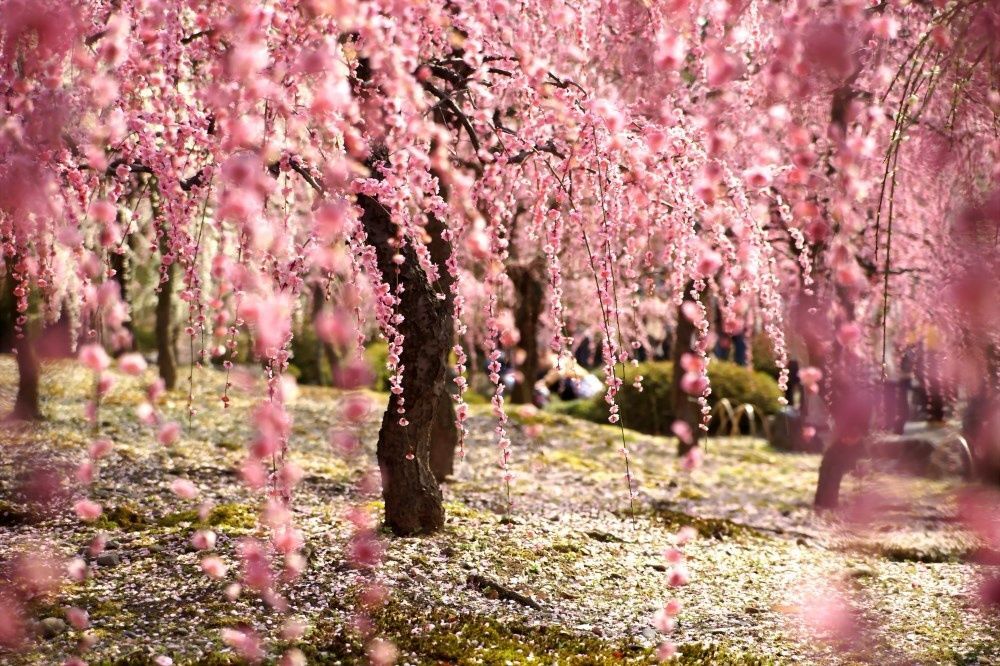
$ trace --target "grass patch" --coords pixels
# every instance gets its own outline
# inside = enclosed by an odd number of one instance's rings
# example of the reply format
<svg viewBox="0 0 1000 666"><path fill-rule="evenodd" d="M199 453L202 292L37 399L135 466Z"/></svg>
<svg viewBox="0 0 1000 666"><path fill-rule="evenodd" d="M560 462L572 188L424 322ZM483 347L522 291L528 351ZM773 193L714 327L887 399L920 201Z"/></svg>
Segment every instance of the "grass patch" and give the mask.
<svg viewBox="0 0 1000 666"><path fill-rule="evenodd" d="M201 521L197 510L186 510L165 515L156 523L162 527L175 527L183 523L194 523L206 526L236 529L253 529L257 523L257 511L249 505L236 503L227 503L214 506L205 521Z"/></svg>
<svg viewBox="0 0 1000 666"><path fill-rule="evenodd" d="M733 522L727 519L715 518L703 518L694 516L657 504L650 509L652 517L665 523L669 529L675 530L685 526L694 527L701 537L712 538L719 540L735 538L758 537L764 536L759 530Z"/></svg>
<svg viewBox="0 0 1000 666"><path fill-rule="evenodd" d="M489 617L463 613L456 609L438 608L427 611L398 601L372 614L377 634L394 643L400 652L400 663L506 666L512 664L556 664L572 666L619 666L625 664L657 664L655 649L642 646L628 639L606 640L591 634L573 632L557 626L533 624L518 620L501 622ZM330 663L341 659L350 664L364 653L358 637L338 632L330 636L331 627L321 627L299 646L313 663ZM776 663L768 658L739 653L720 645L689 644L682 647L673 663L684 666L772 666Z"/></svg>
<svg viewBox="0 0 1000 666"><path fill-rule="evenodd" d="M98 528L104 530L118 530L130 532L147 530L152 525L134 504L126 503L106 508L94 524Z"/></svg>

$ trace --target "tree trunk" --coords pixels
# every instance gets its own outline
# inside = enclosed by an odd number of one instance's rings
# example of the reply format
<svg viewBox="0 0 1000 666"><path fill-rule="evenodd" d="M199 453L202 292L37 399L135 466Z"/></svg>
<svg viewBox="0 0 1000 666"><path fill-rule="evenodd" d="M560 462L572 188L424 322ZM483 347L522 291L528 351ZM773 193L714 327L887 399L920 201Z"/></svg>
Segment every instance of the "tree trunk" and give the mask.
<svg viewBox="0 0 1000 666"><path fill-rule="evenodd" d="M174 348L172 319L175 270L173 263L166 267L166 279L161 282L157 300L155 316L155 334L158 354L157 358L159 374L168 390L176 387L177 375L176 359ZM165 247L161 247L161 253L165 252Z"/></svg>
<svg viewBox="0 0 1000 666"><path fill-rule="evenodd" d="M322 385L333 385L339 362L339 354L332 344L323 340L317 339L318 351L316 358L318 382ZM316 318L322 310L326 301L326 292L320 284L314 284L312 292L312 321L314 326ZM322 365L324 357L329 367L329 376L323 372Z"/></svg>
<svg viewBox="0 0 1000 666"><path fill-rule="evenodd" d="M453 398L446 390L442 390L438 396L438 403L431 429L430 442L429 463L433 474L438 483L443 483L449 477L454 475L454 465L458 434Z"/></svg>
<svg viewBox="0 0 1000 666"><path fill-rule="evenodd" d="M678 308L677 322L672 351L673 374L672 379L673 410L674 418L688 424L691 432L691 442L678 441L678 456L684 456L698 445L701 431L699 427L701 420L700 405L695 396L689 395L681 389L681 380L684 374L681 363L681 359L684 353L694 353L693 344L696 329L694 323L684 315L683 308ZM687 285L685 289L685 301L693 301L689 294L692 285Z"/></svg>
<svg viewBox="0 0 1000 666"><path fill-rule="evenodd" d="M127 264L126 253L131 247L133 237L131 233L127 237L128 243L116 251L111 249L109 258L111 267L115 272L114 278L119 287L121 301L128 307L129 317L124 323L124 327L128 332L131 338L127 351L135 351L137 346L135 335L134 318L132 304L129 299L130 295L128 277L126 273ZM125 228L126 224L121 212L119 212L118 222Z"/></svg>
<svg viewBox="0 0 1000 666"><path fill-rule="evenodd" d="M515 312L515 324L520 334L520 348L524 353L524 360L517 364L521 374L521 380L516 383L511 395L511 402L517 404L531 404L534 400L534 387L540 364L538 338L538 331L544 296L542 283L538 280L534 265L511 267L508 272L514 286L517 300Z"/></svg>
<svg viewBox="0 0 1000 666"><path fill-rule="evenodd" d="M377 456L382 480L386 524L397 536L433 532L443 528L445 518L441 491L430 467L431 434L444 390L448 353L453 339L448 298L438 299L440 285L431 285L419 264L416 254L410 246L398 249L406 261L397 267L392 260L397 251L393 246L398 230L385 208L368 195L358 195L357 200L363 212L362 219L368 242L376 251L378 265L383 277L391 287L396 288L396 270L403 287L398 311L404 318L398 329L404 338L400 363L404 369L401 396L390 394L389 404L383 418L377 445ZM429 223L428 233L439 238L438 252L451 250ZM404 400L408 425L400 426L399 397Z"/></svg>
<svg viewBox="0 0 1000 666"><path fill-rule="evenodd" d="M4 280L5 288L2 301L10 305L9 330L0 331L0 337L12 340L12 350L15 354L18 371L18 386L12 412L8 416L8 420L23 421L35 421L43 419L39 405L39 390L40 368L38 357L27 324L22 328L21 337L16 338L15 327L17 316L17 298L15 294L16 282L13 268L20 260L15 256L8 260L9 267Z"/></svg>
<svg viewBox="0 0 1000 666"><path fill-rule="evenodd" d="M18 388L13 410L10 416L11 420L26 421L37 421L43 419L39 405L39 389L40 367L37 355L29 333L25 330L22 337L15 344L16 357L19 376Z"/></svg>
<svg viewBox="0 0 1000 666"><path fill-rule="evenodd" d="M827 448L822 457L814 500L814 507L818 509L836 509L839 504L839 494L843 477L854 469L864 453L864 445L859 441L849 441L839 437L832 445Z"/></svg>

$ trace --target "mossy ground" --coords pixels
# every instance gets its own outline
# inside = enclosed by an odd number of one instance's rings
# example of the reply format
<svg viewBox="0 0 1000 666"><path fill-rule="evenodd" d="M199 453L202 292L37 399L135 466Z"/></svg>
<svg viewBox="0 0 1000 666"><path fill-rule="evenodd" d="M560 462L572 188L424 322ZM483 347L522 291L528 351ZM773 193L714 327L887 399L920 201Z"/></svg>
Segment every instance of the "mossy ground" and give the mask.
<svg viewBox="0 0 1000 666"><path fill-rule="evenodd" d="M306 473L294 499L296 520L307 535L308 565L301 579L283 588L293 613L310 627L298 644L313 663L363 663L363 644L353 630L354 596L363 577L374 576L391 590L389 602L373 616L376 632L395 643L405 664L650 664L658 638L649 618L670 594L662 552L679 526L693 525L701 536L686 548L692 583L676 591L684 606L675 634L684 664L1000 663L994 622L975 607L976 568L966 560L978 545L953 522L952 482L893 477L877 472L846 482L846 500L876 488L887 500L877 523L860 526L815 517L809 506L819 458L775 452L757 439L711 439L704 466L690 474L677 468L674 440L626 432L638 494L632 507L627 499L619 430L524 408L512 409L514 507L509 507L497 470L489 406L474 407L467 456L446 488L446 530L429 538L398 539L385 535L385 562L370 574L344 564L348 506L361 504L380 512L378 496L358 495L354 483L370 465L379 416L376 408L362 433L369 456L349 464L330 451L326 440L341 394L304 386L292 406L295 422L291 453ZM65 556L76 555L99 530L112 540L118 563L94 567L88 579L34 605L36 619L58 614L68 604L88 609L97 643L85 656L91 664L145 664L161 653L183 663L237 664L219 638L220 628L251 624L267 641L272 657L288 645L277 636L284 617L248 594L231 603L222 595L225 583L205 578L188 543L193 531L209 524L219 534L218 553L231 564L238 539L260 532L255 519L262 500L242 486L235 471L250 433L248 414L256 395L236 394L229 412L216 405L223 378L212 371L197 371L194 401L199 411L177 445L165 450L132 416L143 385L123 377L103 407L99 432L116 442L89 494L106 506L99 523L84 526L72 516L70 497L44 515L25 513L16 493L17 478L29 469L73 470L93 436L81 417L91 377L66 363L46 366L42 388L45 423L0 429L0 560L45 546ZM840 646L808 632L790 611L798 599L824 581L839 584L867 630L863 646ZM51 664L76 653L80 634L72 630L18 654L0 654L4 664ZM176 499L168 489L176 477L190 478L216 506L202 522L196 504ZM533 609L469 583L473 576L487 577L535 601ZM10 358L0 356L0 412L10 408L16 374ZM168 394L160 407L167 417L186 423L187 387Z"/></svg>

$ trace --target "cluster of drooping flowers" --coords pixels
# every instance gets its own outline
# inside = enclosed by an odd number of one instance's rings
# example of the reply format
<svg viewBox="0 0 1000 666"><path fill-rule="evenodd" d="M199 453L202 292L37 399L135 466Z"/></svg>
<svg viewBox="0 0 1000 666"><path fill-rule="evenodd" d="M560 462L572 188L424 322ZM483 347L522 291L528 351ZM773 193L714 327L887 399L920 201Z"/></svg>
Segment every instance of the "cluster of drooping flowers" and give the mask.
<svg viewBox="0 0 1000 666"><path fill-rule="evenodd" d="M636 300L673 304L696 325L696 340L685 360L685 387L708 417L707 359L716 323L707 301L717 302L725 335L764 327L784 364L784 305L790 300L830 323L835 337L817 340L815 364L829 378L842 360L827 353L834 344L860 355L866 339L917 329L938 318L950 341L967 334L972 264L958 259L968 240L944 221L962 209L992 204L979 183L996 180L997 145L978 146L998 93L955 44L994 60L995 3L859 3L595 2L443 2L207 2L4 0L0 31L1 100L6 118L0 132L0 241L14 281L19 330L27 324L30 294L41 295L50 321L64 305L74 319L82 361L96 374L92 419L110 386L108 353L128 349L128 310L111 259L131 251L128 238L148 240L166 290L170 266L179 267L192 370L221 349L231 370L241 329L253 334L253 356L267 368L268 398L259 406L243 476L250 485L266 489L271 542L241 548L247 586L278 602L264 560L279 552L289 573L298 567L296 528L285 520L296 474L290 463L285 381L294 318L310 280L328 286L335 305L316 323L323 339L339 344L362 331L366 310L389 344L388 362L398 424L408 425L402 378L403 337L399 272L383 274L354 204L360 194L377 200L395 225L393 262L415 260L431 285L448 275L456 325L466 347L457 347L458 421L464 432L465 367L476 341L486 346L505 483L512 471L499 358L516 337L505 319L511 242L539 252L546 266L549 338L560 355L568 346L568 330L600 331L611 422L628 425L615 400L630 351L648 332ZM424 236L430 214L444 221L454 259L435 265ZM923 271L969 297L956 308L906 280ZM139 418L157 425L164 445L178 439L179 425L159 422L152 388ZM997 343L995 319L982 312L979 349ZM483 314L468 306L463 279L481 286ZM959 107L934 91L958 86L970 103ZM940 167L939 178L918 178L928 161ZM978 239L988 214L976 215L971 235ZM256 639L228 637L256 655ZM903 150L912 135L928 150ZM139 370L134 357L122 358L123 371ZM98 508L83 504L80 516L94 518ZM861 92L885 91L869 103Z"/></svg>
<svg viewBox="0 0 1000 666"><path fill-rule="evenodd" d="M687 585L690 580L690 574L685 562L685 557L682 548L697 536L697 531L690 527L683 527L673 537L674 544L663 553L665 559L671 567L667 574L667 583L672 589ZM677 650L676 645L667 637L672 633L676 625L676 618L682 610L682 604L677 598L666 600L663 607L656 612L652 619L652 625L665 636L658 648L657 655L663 662L675 656Z"/></svg>

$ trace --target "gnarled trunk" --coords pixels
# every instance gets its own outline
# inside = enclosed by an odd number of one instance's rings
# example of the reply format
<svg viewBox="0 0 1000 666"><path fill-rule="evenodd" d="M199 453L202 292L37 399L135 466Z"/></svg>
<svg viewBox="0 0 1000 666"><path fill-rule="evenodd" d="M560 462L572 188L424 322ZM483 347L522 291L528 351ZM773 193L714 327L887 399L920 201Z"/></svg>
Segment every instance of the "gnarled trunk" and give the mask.
<svg viewBox="0 0 1000 666"><path fill-rule="evenodd" d="M438 299L440 285L431 285L411 247L394 248L397 229L386 209L370 196L358 195L358 203L363 212L362 219L368 242L375 250L380 271L390 287L396 288L397 276L403 287L398 311L404 318L398 328L404 339L400 363L403 367L402 397L390 394L389 404L382 421L377 446L377 457L382 479L386 524L397 536L432 532L443 528L445 516L440 488L430 466L431 436L445 389L447 357L453 338L450 298ZM428 232L440 242L431 255L451 251L444 239L428 225ZM405 405L406 426L400 425L400 397ZM398 250L405 262L398 266L391 260ZM444 266L438 255L435 263Z"/></svg>

